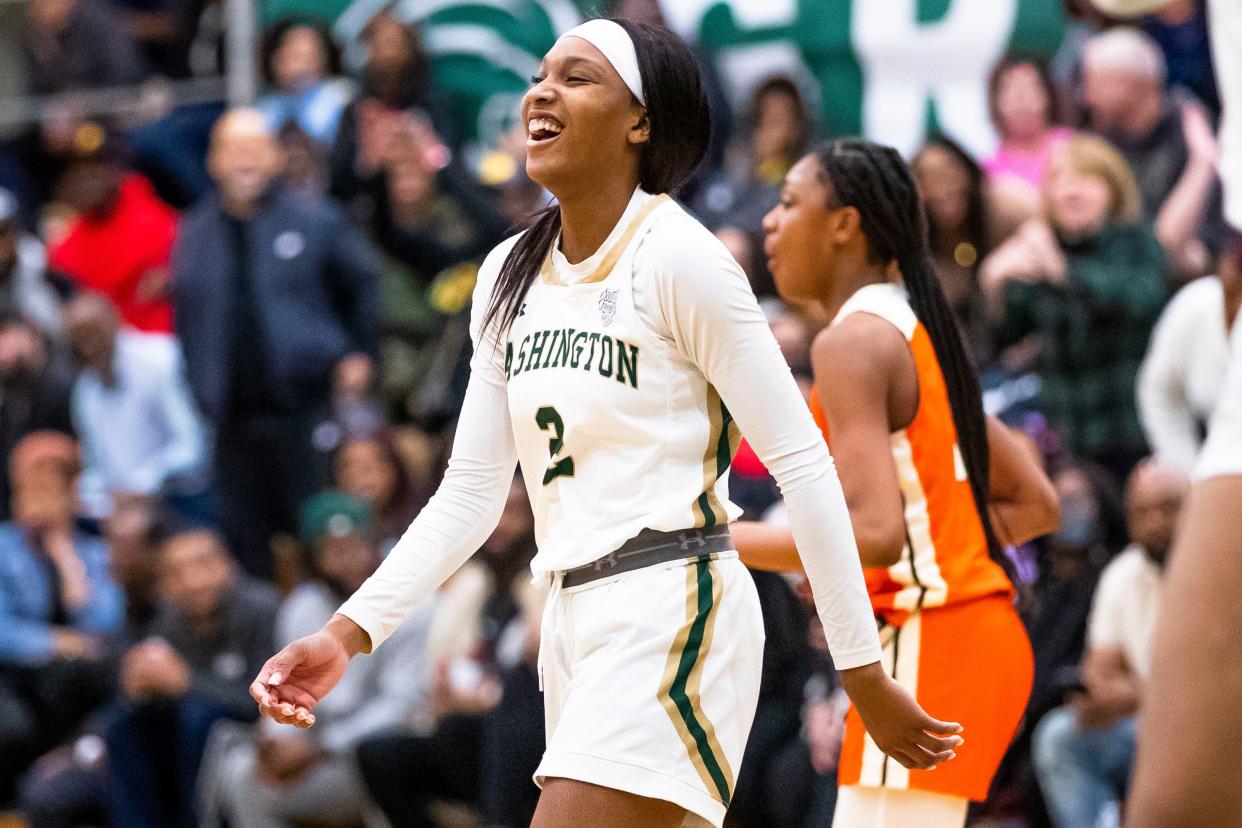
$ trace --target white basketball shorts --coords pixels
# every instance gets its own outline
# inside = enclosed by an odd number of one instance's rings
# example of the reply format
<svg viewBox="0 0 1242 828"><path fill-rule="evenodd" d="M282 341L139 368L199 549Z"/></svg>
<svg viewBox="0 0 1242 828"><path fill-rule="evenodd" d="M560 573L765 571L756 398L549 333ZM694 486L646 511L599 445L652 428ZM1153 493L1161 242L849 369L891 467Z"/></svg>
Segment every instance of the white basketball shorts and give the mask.
<svg viewBox="0 0 1242 828"><path fill-rule="evenodd" d="M761 612L753 579L731 551L714 560L682 561L648 567L564 590L554 585L543 615L540 667L545 693L547 748L534 780L541 786L548 778L568 778L675 803L689 811L684 826L722 825L732 793L758 699L764 638Z"/></svg>

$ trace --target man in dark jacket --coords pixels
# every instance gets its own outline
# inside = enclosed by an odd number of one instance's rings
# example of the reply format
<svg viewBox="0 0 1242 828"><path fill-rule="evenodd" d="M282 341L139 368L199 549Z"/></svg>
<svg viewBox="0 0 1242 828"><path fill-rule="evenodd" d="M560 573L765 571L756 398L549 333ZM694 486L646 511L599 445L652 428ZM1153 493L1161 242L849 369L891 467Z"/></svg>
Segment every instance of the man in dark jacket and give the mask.
<svg viewBox="0 0 1242 828"><path fill-rule="evenodd" d="M378 307L378 260L367 242L328 201L289 192L276 180L283 162L274 136L257 110L237 109L220 118L213 135L209 168L220 189L184 217L173 259L174 326L182 343L190 384L199 407L216 428L215 468L224 532L243 566L254 575L271 575L270 539L273 532L295 532L300 502L328 485L328 464L311 442L314 429L328 418L331 402L365 395L376 350Z"/></svg>

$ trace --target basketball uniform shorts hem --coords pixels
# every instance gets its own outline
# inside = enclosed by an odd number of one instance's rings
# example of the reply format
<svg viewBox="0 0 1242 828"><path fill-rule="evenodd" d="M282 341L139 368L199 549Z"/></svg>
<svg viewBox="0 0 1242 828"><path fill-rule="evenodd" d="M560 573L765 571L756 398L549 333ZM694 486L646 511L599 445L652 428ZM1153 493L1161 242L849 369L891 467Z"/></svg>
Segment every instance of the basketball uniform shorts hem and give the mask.
<svg viewBox="0 0 1242 828"><path fill-rule="evenodd" d="M657 565L565 590L555 585L545 608L540 653L548 744L535 781L560 776L672 802L693 813L688 825L720 825L732 795L757 704L764 644L762 614L752 576L734 556Z"/></svg>
<svg viewBox="0 0 1242 828"><path fill-rule="evenodd" d="M698 786L692 785L677 777L667 775L626 761L577 753L559 752L545 754L535 774L534 780L541 788L548 779L565 778L601 786L641 796L670 802L683 808L716 828L722 826L727 808Z"/></svg>

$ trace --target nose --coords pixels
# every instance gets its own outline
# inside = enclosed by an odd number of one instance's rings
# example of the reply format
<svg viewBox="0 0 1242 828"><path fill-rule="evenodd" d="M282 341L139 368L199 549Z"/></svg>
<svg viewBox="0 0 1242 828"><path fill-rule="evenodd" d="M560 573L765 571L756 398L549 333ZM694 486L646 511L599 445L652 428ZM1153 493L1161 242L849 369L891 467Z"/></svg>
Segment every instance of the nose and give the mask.
<svg viewBox="0 0 1242 828"><path fill-rule="evenodd" d="M781 206L778 203L763 217L761 225L765 234L770 234L776 231L777 221L776 215Z"/></svg>
<svg viewBox="0 0 1242 828"><path fill-rule="evenodd" d="M528 108L537 104L545 104L551 102L554 98L554 93L551 86L546 79L535 84L528 90L524 96L522 104L523 110Z"/></svg>

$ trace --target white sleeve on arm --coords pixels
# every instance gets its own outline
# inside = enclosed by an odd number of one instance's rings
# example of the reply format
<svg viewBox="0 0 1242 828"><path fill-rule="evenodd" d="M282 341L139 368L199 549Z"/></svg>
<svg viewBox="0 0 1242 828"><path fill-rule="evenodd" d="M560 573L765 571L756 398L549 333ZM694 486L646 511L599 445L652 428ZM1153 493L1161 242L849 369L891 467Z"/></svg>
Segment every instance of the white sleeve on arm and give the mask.
<svg viewBox="0 0 1242 828"><path fill-rule="evenodd" d="M480 547L500 520L514 471L517 457L510 421L502 350L496 347L494 327L484 336L480 335L481 322L506 245L492 252L480 270L471 313L471 337L476 349L471 362L471 375L460 414L448 468L437 491L392 550L381 566L338 611L367 631L374 650Z"/></svg>
<svg viewBox="0 0 1242 828"><path fill-rule="evenodd" d="M666 218L675 232L653 232L644 243L636 270L648 282L641 286L642 309L658 330L667 332L687 358L695 363L718 392L753 449L778 481L787 508L790 526L808 577L836 668L848 669L880 661L879 640L845 500L832 459L743 272L724 248L687 217Z"/></svg>
<svg viewBox="0 0 1242 828"><path fill-rule="evenodd" d="M1187 377L1194 364L1194 356L1187 347L1188 340L1193 341L1195 334L1194 328L1203 321L1193 312L1199 310L1186 300L1187 296L1180 294L1172 300L1155 326L1138 376L1137 391L1140 418L1153 453L1165 461L1189 473L1199 452L1198 423L1187 398Z"/></svg>
<svg viewBox="0 0 1242 828"><path fill-rule="evenodd" d="M1210 423L1207 439L1202 448L1194 475L1196 479L1201 480L1217 477L1242 475L1242 314L1233 323L1229 364Z"/></svg>

